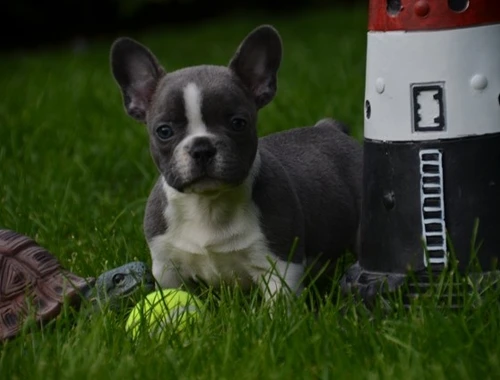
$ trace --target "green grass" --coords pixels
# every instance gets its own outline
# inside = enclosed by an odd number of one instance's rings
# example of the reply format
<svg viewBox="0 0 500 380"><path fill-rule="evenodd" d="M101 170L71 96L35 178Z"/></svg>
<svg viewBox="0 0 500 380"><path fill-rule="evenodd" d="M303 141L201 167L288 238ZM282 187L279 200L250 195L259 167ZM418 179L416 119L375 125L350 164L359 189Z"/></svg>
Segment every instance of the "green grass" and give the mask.
<svg viewBox="0 0 500 380"><path fill-rule="evenodd" d="M0 347L0 379L173 379L184 378L215 379L300 379L304 378L383 379L494 379L500 376L499 314L498 293L475 303L471 297L462 311L452 311L440 308L432 297L408 311L400 308L386 315L379 312L368 314L357 302L339 299L335 293L314 313L306 309L304 299L294 302L289 313L279 306L273 317L253 298L244 298L236 291L226 290L219 299L209 298L207 310L193 330L162 342L146 339L133 344L124 332L124 317L105 313L90 320L65 314L44 329L9 342ZM145 128L127 117L123 111L120 95L109 72L108 57L112 36L91 43L87 51L81 54L59 50L3 56L0 62L0 228L9 228L33 237L57 256L64 266L81 275L91 276L135 259L151 262L142 232L142 219L146 199L157 174L149 154ZM349 124L358 139L362 136L366 30L366 12L362 9L303 14L290 18L267 19L258 15L239 16L184 29L160 30L134 36L151 47L169 70L201 63L226 64L237 45L247 32L261 22L273 22L281 32L285 45L283 66L280 71L278 97L261 112L259 130L262 135L300 125L309 125L326 116L332 116Z"/></svg>

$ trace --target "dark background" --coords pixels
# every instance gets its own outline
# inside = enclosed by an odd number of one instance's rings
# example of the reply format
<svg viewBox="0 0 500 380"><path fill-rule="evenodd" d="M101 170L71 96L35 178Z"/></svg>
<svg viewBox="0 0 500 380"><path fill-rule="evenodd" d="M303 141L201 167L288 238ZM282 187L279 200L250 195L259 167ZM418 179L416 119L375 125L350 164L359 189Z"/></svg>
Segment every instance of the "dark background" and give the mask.
<svg viewBox="0 0 500 380"><path fill-rule="evenodd" d="M33 49L67 42L79 38L91 38L108 33L124 30L135 31L160 25L186 25L206 21L211 18L228 16L233 13L249 11L284 15L291 12L299 12L305 9L339 6L346 7L369 2L366 0L65 0L5 0L1 6L0 50Z"/></svg>

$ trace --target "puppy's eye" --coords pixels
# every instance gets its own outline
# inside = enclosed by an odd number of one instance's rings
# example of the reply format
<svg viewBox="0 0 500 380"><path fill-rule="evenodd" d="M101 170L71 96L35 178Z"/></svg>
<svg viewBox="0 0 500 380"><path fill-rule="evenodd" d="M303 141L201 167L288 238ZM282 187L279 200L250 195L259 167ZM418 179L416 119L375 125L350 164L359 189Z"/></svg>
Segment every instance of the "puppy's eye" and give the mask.
<svg viewBox="0 0 500 380"><path fill-rule="evenodd" d="M117 273L119 274L115 274L112 279L114 285L118 285L124 281L125 277L125 275L121 273Z"/></svg>
<svg viewBox="0 0 500 380"><path fill-rule="evenodd" d="M163 124L158 127L157 126L156 132L157 136L162 140L167 140L172 137L174 133L173 132L172 127L167 124Z"/></svg>
<svg viewBox="0 0 500 380"><path fill-rule="evenodd" d="M231 129L235 131L240 131L244 129L247 125L247 121L246 120L241 118L236 117L231 120Z"/></svg>

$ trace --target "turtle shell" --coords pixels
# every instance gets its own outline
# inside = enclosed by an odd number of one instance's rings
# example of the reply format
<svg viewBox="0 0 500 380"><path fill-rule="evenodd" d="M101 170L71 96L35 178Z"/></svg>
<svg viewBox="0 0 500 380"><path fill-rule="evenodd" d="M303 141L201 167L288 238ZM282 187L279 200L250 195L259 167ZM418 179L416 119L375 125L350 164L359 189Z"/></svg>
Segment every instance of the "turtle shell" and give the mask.
<svg viewBox="0 0 500 380"><path fill-rule="evenodd" d="M38 244L31 238L10 230L0 230L0 341L14 337L20 331L27 316L32 315L38 323L42 324L56 317L60 312L65 301L74 306L79 306L82 293L95 283L93 278L86 279L76 275L63 268L58 260L49 252Z"/></svg>

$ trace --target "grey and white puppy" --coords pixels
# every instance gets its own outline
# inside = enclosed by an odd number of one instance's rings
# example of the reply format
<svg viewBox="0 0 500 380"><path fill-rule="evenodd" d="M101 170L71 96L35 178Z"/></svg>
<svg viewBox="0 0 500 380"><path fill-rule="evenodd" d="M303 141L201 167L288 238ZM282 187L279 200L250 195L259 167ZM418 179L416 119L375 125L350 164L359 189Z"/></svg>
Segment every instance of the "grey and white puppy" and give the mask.
<svg viewBox="0 0 500 380"><path fill-rule="evenodd" d="M201 281L212 286L234 281L244 288L257 284L261 286L267 299L285 289L299 293L307 282L303 280L305 268L310 266L312 277L327 265L329 269L323 273L328 276L336 261L347 249L355 253L360 213L362 164L362 146L344 132L342 125L330 119L323 119L314 126L298 128L258 139L257 112L272 100L277 90L277 75L282 56L282 43L278 32L271 26L263 25L251 32L243 41L227 66L199 65L167 73L150 50L132 39L119 37L110 48L112 73L122 92L125 109L130 116L147 125L151 154L160 174L147 203L144 228L151 254L155 279L163 288L173 288L185 283Z"/></svg>

